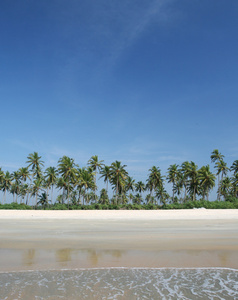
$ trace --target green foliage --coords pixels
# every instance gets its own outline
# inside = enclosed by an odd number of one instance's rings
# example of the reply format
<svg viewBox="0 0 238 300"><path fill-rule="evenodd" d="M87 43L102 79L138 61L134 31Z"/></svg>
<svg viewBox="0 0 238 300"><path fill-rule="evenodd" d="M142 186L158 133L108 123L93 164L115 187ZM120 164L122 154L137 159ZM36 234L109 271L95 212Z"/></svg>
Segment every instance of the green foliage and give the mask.
<svg viewBox="0 0 238 300"><path fill-rule="evenodd" d="M237 209L238 207L238 201L234 202L235 203L227 201L226 202L216 201L211 201L201 200L199 201L191 201L184 203L180 204L180 203L167 204L162 207L164 209L203 209L201 208L208 209Z"/></svg>
<svg viewBox="0 0 238 300"><path fill-rule="evenodd" d="M226 197L225 201L233 203L238 203L238 198L237 197L229 196L227 197Z"/></svg>
<svg viewBox="0 0 238 300"><path fill-rule="evenodd" d="M7 209L22 210L31 210L32 208L32 207L23 203L19 204L15 202L14 202L10 204L0 204L0 209Z"/></svg>

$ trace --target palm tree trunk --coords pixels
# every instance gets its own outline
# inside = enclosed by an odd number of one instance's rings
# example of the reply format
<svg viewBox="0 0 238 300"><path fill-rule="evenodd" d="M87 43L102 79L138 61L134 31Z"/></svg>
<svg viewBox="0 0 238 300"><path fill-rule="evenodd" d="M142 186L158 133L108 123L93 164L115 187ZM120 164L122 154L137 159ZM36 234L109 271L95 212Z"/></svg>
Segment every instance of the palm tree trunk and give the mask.
<svg viewBox="0 0 238 300"><path fill-rule="evenodd" d="M95 202L96 204L96 178L97 172L95 169L95 180L94 184L95 184L94 190L94 194Z"/></svg>
<svg viewBox="0 0 238 300"><path fill-rule="evenodd" d="M218 195L217 200L220 201L220 176L218 173Z"/></svg>
<svg viewBox="0 0 238 300"><path fill-rule="evenodd" d="M173 183L173 193L172 200L174 204L174 181Z"/></svg>
<svg viewBox="0 0 238 300"><path fill-rule="evenodd" d="M185 187L184 198L184 203L185 203L187 195L187 192L186 185L183 187Z"/></svg>
<svg viewBox="0 0 238 300"><path fill-rule="evenodd" d="M51 204L53 204L53 185L52 183L51 196Z"/></svg>
<svg viewBox="0 0 238 300"><path fill-rule="evenodd" d="M69 187L68 185L67 194L67 200L68 210L69 208Z"/></svg>
<svg viewBox="0 0 238 300"><path fill-rule="evenodd" d="M4 192L3 204L5 204L6 198L6 188Z"/></svg>
<svg viewBox="0 0 238 300"><path fill-rule="evenodd" d="M118 179L117 177L117 181L116 194L116 204L117 206L117 202L118 190Z"/></svg>

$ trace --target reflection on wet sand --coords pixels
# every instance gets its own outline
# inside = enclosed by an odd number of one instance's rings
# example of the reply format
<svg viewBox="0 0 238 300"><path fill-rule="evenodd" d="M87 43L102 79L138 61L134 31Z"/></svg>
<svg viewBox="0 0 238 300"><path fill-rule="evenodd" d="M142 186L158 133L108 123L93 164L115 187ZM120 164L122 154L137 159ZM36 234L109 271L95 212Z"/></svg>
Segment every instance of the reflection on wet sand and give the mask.
<svg viewBox="0 0 238 300"><path fill-rule="evenodd" d="M66 268L73 269L79 268L116 267L221 267L238 268L238 224L236 220L225 221L217 220L177 221L173 220L165 221L110 221L110 226L108 226L109 221L69 220L63 223L59 220L43 222L39 221L22 221L0 220L0 271L7 271L37 269L41 270Z"/></svg>
<svg viewBox="0 0 238 300"><path fill-rule="evenodd" d="M23 252L22 263L24 265L32 266L35 262L35 258L36 250L34 249L29 249Z"/></svg>
<svg viewBox="0 0 238 300"><path fill-rule="evenodd" d="M66 248L68 249L60 249L55 251L55 261L58 262L68 262L72 260L71 255L72 249Z"/></svg>
<svg viewBox="0 0 238 300"><path fill-rule="evenodd" d="M91 248L87 249L79 249L68 248L64 249L39 249L11 250L10 248L5 256L0 249L0 261L1 271L28 270L28 269L35 270L60 269L64 268L69 269L92 268L111 267L169 267L224 267L237 268L237 251L231 250L166 250L151 251L133 250L100 250Z"/></svg>

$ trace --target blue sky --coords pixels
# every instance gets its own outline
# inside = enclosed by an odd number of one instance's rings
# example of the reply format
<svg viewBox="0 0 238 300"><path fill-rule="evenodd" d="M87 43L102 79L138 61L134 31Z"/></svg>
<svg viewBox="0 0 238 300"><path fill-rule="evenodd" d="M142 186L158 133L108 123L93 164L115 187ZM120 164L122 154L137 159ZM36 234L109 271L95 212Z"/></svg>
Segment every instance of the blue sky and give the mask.
<svg viewBox="0 0 238 300"><path fill-rule="evenodd" d="M13 171L24 165L28 154L37 151L45 161L46 166L56 165L59 158L65 155L73 157L80 166L84 166L92 155L98 155L107 165L118 159L127 165L127 170L137 180L145 181L150 167L154 165L159 166L164 175L170 164L193 160L200 166L210 163L210 154L215 149L220 149L229 167L238 156L238 124L237 120L238 102L238 0L232 0L176 0L123 0L119 1L93 0L58 0L45 1L45 0L0 1L0 23L1 33L0 56L1 140L0 155L0 165L5 170Z"/></svg>

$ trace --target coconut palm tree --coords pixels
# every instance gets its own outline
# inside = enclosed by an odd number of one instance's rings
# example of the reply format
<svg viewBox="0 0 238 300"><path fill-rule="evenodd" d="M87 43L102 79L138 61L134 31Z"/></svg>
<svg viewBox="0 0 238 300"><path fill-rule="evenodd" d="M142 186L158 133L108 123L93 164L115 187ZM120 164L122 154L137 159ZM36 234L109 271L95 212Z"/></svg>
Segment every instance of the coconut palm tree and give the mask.
<svg viewBox="0 0 238 300"><path fill-rule="evenodd" d="M44 177L47 188L46 197L47 195L47 203L48 201L48 193L50 186L51 188L51 203L52 205L53 197L53 188L55 184L56 186L57 181L57 177L58 173L56 168L54 167L48 167L45 171L45 177Z"/></svg>
<svg viewBox="0 0 238 300"><path fill-rule="evenodd" d="M29 193L29 185L27 184L21 184L20 187L19 195L21 196L21 203L23 203L26 195Z"/></svg>
<svg viewBox="0 0 238 300"><path fill-rule="evenodd" d="M20 176L19 171L14 171L12 174L12 178L14 181L12 185L12 187L11 191L13 195L13 203L15 199L15 194L16 196L16 204L17 202L17 198L20 188Z"/></svg>
<svg viewBox="0 0 238 300"><path fill-rule="evenodd" d="M238 173L238 160L235 160L230 168L231 172L232 170L235 176L236 173Z"/></svg>
<svg viewBox="0 0 238 300"><path fill-rule="evenodd" d="M114 186L114 188L116 191L116 205L117 203L117 199L120 191L121 193L122 191L124 186L128 175L127 171L125 169L126 165L122 165L121 162L117 161L116 161L112 163L110 167L110 172L111 182Z"/></svg>
<svg viewBox="0 0 238 300"><path fill-rule="evenodd" d="M72 188L72 184L74 184L76 180L77 172L77 168L76 170L77 165L75 164L74 159L70 158L66 156L64 156L58 160L58 172L62 177L66 184L67 188L67 198L68 208L69 206L70 191ZM64 193L64 190L63 191Z"/></svg>
<svg viewBox="0 0 238 300"><path fill-rule="evenodd" d="M30 179L30 175L29 171L27 167L23 167L18 170L19 176L19 180L20 178L21 182L26 182L28 178L29 179Z"/></svg>
<svg viewBox="0 0 238 300"><path fill-rule="evenodd" d="M132 191L133 193L135 186L135 181L132 177L128 176L127 175L125 186L125 191L128 192Z"/></svg>
<svg viewBox="0 0 238 300"><path fill-rule="evenodd" d="M168 169L168 174L167 178L168 182L173 184L172 191L173 193L172 198L173 203L174 201L174 195L175 189L175 185L178 181L179 178L178 177L179 172L178 167L180 167L176 164L172 164L174 165L170 165L170 167Z"/></svg>
<svg viewBox="0 0 238 300"><path fill-rule="evenodd" d="M219 149L215 149L211 154L210 159L211 157L211 162L215 163L216 164L215 168L217 168L217 163L223 160L224 156L224 155L221 154L218 150ZM220 172L216 174L218 177L217 176L218 180L218 199L216 200L220 200L220 189L219 191L220 183Z"/></svg>
<svg viewBox="0 0 238 300"><path fill-rule="evenodd" d="M169 195L168 194L164 188L163 185L160 185L156 190L156 197L161 203L165 205L166 204L166 200L170 199L169 198Z"/></svg>
<svg viewBox="0 0 238 300"><path fill-rule="evenodd" d="M163 186L163 176L161 175L161 171L158 167L154 166L150 169L149 170L149 176L147 180L147 184L146 186L148 190L149 188L150 194L151 198L153 195L154 190L159 188L159 187Z"/></svg>
<svg viewBox="0 0 238 300"><path fill-rule="evenodd" d="M32 178L30 176L29 170L28 167L23 167L18 170L19 174L19 177L21 181L21 183L24 183L28 180L26 179L31 179L31 182L32 180ZM29 192L29 188L26 193L27 197L26 204L28 203Z"/></svg>
<svg viewBox="0 0 238 300"><path fill-rule="evenodd" d="M137 193L133 198L133 204L139 204L140 205L142 201L142 199L140 193Z"/></svg>
<svg viewBox="0 0 238 300"><path fill-rule="evenodd" d="M230 178L229 177L225 177L220 183L220 192L221 194L224 198L225 201L226 197L230 195L231 193L232 186L232 182Z"/></svg>
<svg viewBox="0 0 238 300"><path fill-rule="evenodd" d="M141 181L139 181L135 184L135 188L136 192L139 192L140 196L141 200L142 198L142 192L144 192L146 188L145 184Z"/></svg>
<svg viewBox="0 0 238 300"><path fill-rule="evenodd" d="M80 179L81 183L80 181L81 188L83 188L85 192L86 196L86 200L87 202L89 201L89 197L88 190L93 189L95 188L94 184L95 185L93 173L89 170L84 168L82 169L81 170ZM84 201L85 197L83 197L83 205L85 204Z"/></svg>
<svg viewBox="0 0 238 300"><path fill-rule="evenodd" d="M106 189L108 193L108 182L110 181L111 177L111 171L109 166L104 165L101 169L100 172L101 175L100 178L104 178L104 182L106 183Z"/></svg>
<svg viewBox="0 0 238 300"><path fill-rule="evenodd" d="M48 204L48 200L46 192L43 192L39 197L39 199L37 203L37 205L40 204L44 209L45 211L45 209Z"/></svg>
<svg viewBox="0 0 238 300"><path fill-rule="evenodd" d="M6 200L6 192L11 190L10 189L12 184L12 173L11 175L9 171L6 171L6 172L2 178L1 188L4 193L3 202L4 204Z"/></svg>
<svg viewBox="0 0 238 300"><path fill-rule="evenodd" d="M198 175L199 175L198 168L198 167L192 160L189 164L188 171L187 176L188 174L189 182L189 190L192 196L193 201L197 200L196 199L196 194L200 193L199 192L200 183Z"/></svg>
<svg viewBox="0 0 238 300"><path fill-rule="evenodd" d="M94 174L94 181L95 191L94 189L95 198L96 200L96 193L97 185L96 183L97 171L101 172L100 171L104 165L103 162L103 160L99 161L98 157L99 156L96 155L92 156L88 162L89 167L93 170Z"/></svg>
<svg viewBox="0 0 238 300"><path fill-rule="evenodd" d="M44 163L41 159L41 155L40 157L37 152L33 152L35 153L30 153L27 158L28 159L26 163L28 164L27 168L31 167L32 176L32 180L35 175L37 178L41 177L41 167L45 166L44 165Z"/></svg>
<svg viewBox="0 0 238 300"><path fill-rule="evenodd" d="M186 162L183 162L180 169L179 168L180 175L180 179L182 187L183 185L184 191L184 197L183 201L185 202L187 198L187 195L189 184L188 176L190 163L188 161L184 161Z"/></svg>
<svg viewBox="0 0 238 300"><path fill-rule="evenodd" d="M109 199L106 189L102 189L100 193L99 202L99 203L104 204L109 204Z"/></svg>
<svg viewBox="0 0 238 300"><path fill-rule="evenodd" d="M43 180L42 178L36 178L33 182L33 184L31 188L31 196L35 196L35 207L37 207L38 201L37 201L40 189L41 190L42 190L42 186Z"/></svg>
<svg viewBox="0 0 238 300"><path fill-rule="evenodd" d="M238 173L234 173L236 174L231 178L232 190L232 192L234 196L234 197L238 197Z"/></svg>
<svg viewBox="0 0 238 300"><path fill-rule="evenodd" d="M224 157L225 156L221 154L218 150L219 149L215 149L211 154L210 159L211 157L211 162L217 163L215 162L222 160Z"/></svg>
<svg viewBox="0 0 238 300"><path fill-rule="evenodd" d="M219 176L221 173L221 182L223 179L224 175L227 175L227 173L229 170L229 168L228 168L226 163L221 159L222 160L217 161L216 163L217 175ZM220 182L219 180L218 193L218 198L219 202L221 200L220 197L221 192L220 191Z"/></svg>
<svg viewBox="0 0 238 300"><path fill-rule="evenodd" d="M60 196L62 197L59 197L61 201L60 203L64 204L64 202L67 198L67 192L68 184L66 180L62 177L59 177L57 180L56 185L57 189L58 189L62 190L62 194Z"/></svg>
<svg viewBox="0 0 238 300"><path fill-rule="evenodd" d="M200 181L200 183L202 194L204 200L206 195L207 199L208 200L209 193L211 189L215 186L215 181L216 177L215 176L210 170L210 169L209 165L201 167L201 168L198 173L198 178Z"/></svg>

